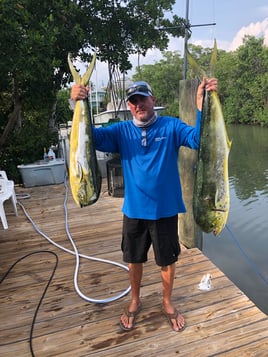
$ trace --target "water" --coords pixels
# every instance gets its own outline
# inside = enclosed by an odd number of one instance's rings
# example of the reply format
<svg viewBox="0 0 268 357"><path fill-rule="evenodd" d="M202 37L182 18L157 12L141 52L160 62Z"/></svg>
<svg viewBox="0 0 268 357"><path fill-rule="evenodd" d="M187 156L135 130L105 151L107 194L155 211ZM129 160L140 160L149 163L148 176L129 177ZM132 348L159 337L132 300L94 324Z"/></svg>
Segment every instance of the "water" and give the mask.
<svg viewBox="0 0 268 357"><path fill-rule="evenodd" d="M232 145L229 160L229 173L231 204L227 226L217 238L212 234L204 234L203 247L203 252L207 256L264 312L268 315L268 128L253 127L247 126L227 126L229 136L232 141Z"/></svg>

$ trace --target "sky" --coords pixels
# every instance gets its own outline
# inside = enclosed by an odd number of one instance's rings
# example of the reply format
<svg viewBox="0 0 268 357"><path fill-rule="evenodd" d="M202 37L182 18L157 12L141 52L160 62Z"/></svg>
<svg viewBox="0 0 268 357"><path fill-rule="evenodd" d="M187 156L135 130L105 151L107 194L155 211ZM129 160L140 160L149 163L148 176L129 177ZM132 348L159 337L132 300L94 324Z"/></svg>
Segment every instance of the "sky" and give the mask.
<svg viewBox="0 0 268 357"><path fill-rule="evenodd" d="M195 26L191 28L192 34L189 43L206 47L213 47L214 38L216 39L218 48L228 51L233 51L242 44L243 36L248 35L257 37L264 36L266 46L268 46L268 0L189 0L189 21L191 25L200 25L216 23L216 26ZM108 82L107 65L108 64L97 62L95 74L93 72L92 80L98 90L102 86L106 86ZM157 62L161 59L161 53L157 50L149 50L145 57L140 57L140 65L147 64L153 64ZM171 38L169 44L168 50L173 51L179 51L182 57L184 52L184 39L180 38ZM186 0L177 0L173 8L173 13L180 17L186 18ZM133 65L133 71L126 73L130 78L138 63L138 56L131 56L130 58Z"/></svg>

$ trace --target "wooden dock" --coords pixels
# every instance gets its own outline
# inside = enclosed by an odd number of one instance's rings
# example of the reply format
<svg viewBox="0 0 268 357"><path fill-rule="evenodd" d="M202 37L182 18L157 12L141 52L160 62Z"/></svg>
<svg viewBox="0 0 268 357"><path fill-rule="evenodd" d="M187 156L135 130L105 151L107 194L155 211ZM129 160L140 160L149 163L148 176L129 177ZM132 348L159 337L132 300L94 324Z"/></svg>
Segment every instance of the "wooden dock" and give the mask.
<svg viewBox="0 0 268 357"><path fill-rule="evenodd" d="M54 275L38 311L32 331L32 346L35 357L62 356L66 357L159 356L236 356L268 356L268 317L263 313L214 265L197 249L183 250L177 267L173 300L186 319L187 327L181 334L172 331L161 311L161 287L159 267L154 264L152 252L149 261L145 264L142 291L143 310L139 315L134 329L130 332L120 331L119 318L129 299L128 295L110 303L98 304L85 301L75 291L73 279L76 259L74 255L66 253L53 245L37 232L19 207L19 217L14 216L11 205L6 202L6 207L9 230L3 230L0 221L0 277L1 279L13 263L22 258L14 267L0 286L0 316L1 320L0 343L0 357L31 356L29 341L33 319L40 300L56 264L56 254L58 258L58 264ZM109 197L104 183L101 196L98 202L92 206L81 209L77 207L69 194L67 205L69 229L80 254L112 260L123 264L120 248L122 215L121 210L122 198ZM28 188L16 187L16 192L30 195L30 198L19 199L39 229L48 237L69 250L73 250L65 231L63 202L65 195L65 186L57 185ZM82 293L92 299L103 299L119 293L128 287L128 272L115 266L81 258L78 281ZM205 292L198 289L198 285L203 275L208 273L212 275L213 290Z"/></svg>

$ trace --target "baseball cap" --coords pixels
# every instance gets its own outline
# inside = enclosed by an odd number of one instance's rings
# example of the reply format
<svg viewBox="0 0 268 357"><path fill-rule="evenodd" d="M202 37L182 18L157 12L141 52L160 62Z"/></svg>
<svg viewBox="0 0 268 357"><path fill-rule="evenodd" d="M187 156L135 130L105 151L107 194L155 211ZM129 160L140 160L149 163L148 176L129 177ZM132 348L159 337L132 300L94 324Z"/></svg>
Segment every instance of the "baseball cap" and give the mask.
<svg viewBox="0 0 268 357"><path fill-rule="evenodd" d="M126 91L126 96L127 94L126 100L128 101L132 96L136 95L140 95L148 97L148 96L152 96L152 92L151 88L147 82L143 81L139 81L131 84Z"/></svg>

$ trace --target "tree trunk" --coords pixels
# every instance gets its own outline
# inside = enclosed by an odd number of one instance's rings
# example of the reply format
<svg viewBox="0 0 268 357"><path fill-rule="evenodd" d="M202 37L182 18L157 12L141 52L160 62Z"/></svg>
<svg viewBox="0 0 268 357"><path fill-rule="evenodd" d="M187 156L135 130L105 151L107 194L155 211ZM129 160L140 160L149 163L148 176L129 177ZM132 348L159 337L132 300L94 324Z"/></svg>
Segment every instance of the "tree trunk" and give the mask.
<svg viewBox="0 0 268 357"><path fill-rule="evenodd" d="M16 102L18 103L15 103L13 112L9 114L9 116L8 121L0 138L0 149L1 149L5 146L5 142L6 143L10 133L12 132L14 128L21 120L21 107L22 107L20 102Z"/></svg>
<svg viewBox="0 0 268 357"><path fill-rule="evenodd" d="M22 106L20 98L16 84L16 80L14 78L13 80L13 87L14 107L13 112L10 113L8 117L8 121L1 136L0 137L0 149L2 149L5 145L10 134L13 130L15 126L21 123L21 112Z"/></svg>

